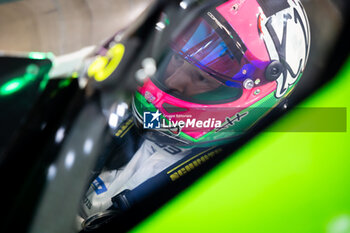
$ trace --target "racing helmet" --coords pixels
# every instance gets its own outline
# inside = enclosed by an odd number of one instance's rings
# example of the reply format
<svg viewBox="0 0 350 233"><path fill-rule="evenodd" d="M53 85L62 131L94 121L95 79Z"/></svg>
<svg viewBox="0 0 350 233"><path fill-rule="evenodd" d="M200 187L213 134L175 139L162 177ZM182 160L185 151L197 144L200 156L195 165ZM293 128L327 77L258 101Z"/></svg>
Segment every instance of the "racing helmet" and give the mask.
<svg viewBox="0 0 350 233"><path fill-rule="evenodd" d="M158 64L156 73L145 80L134 95L133 104L133 113L146 138L160 143L185 146L200 145L216 145L234 140L253 126L262 118L290 94L304 71L308 57L310 45L310 30L308 20L304 8L299 0L231 0L217 2L204 9L195 19L171 40L169 47Z"/></svg>

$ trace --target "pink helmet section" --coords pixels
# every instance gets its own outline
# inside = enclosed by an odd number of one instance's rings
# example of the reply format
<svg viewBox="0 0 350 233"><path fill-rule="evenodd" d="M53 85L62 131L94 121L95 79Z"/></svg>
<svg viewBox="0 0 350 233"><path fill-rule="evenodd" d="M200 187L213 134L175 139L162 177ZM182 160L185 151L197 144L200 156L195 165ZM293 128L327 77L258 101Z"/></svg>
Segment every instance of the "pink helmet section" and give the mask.
<svg viewBox="0 0 350 233"><path fill-rule="evenodd" d="M256 0L231 0L217 7L216 9L225 19L237 33L247 48L247 50L251 52L254 51L253 55L257 58L262 61L266 61L270 60L266 47L262 38L259 40L256 39L259 37L259 19L258 21L259 15L263 13L259 5Z"/></svg>

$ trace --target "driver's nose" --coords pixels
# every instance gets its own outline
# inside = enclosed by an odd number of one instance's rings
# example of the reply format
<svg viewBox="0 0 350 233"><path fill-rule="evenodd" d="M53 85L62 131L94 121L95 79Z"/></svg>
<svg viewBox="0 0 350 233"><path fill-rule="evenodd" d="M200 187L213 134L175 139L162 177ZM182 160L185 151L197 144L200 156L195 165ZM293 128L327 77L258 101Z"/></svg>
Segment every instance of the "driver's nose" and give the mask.
<svg viewBox="0 0 350 233"><path fill-rule="evenodd" d="M179 94L186 96L191 89L193 89L193 87L190 74L184 67L184 65L179 67L178 67L173 74L168 77L165 81L166 86L172 91Z"/></svg>

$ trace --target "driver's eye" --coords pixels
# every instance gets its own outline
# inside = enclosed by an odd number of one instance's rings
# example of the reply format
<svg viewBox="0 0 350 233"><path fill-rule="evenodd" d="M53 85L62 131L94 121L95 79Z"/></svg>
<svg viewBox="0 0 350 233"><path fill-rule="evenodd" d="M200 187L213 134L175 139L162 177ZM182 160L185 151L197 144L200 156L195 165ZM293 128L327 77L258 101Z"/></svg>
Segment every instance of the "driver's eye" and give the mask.
<svg viewBox="0 0 350 233"><path fill-rule="evenodd" d="M181 66L184 62L184 60L180 55L176 54L174 55L174 59L176 66Z"/></svg>
<svg viewBox="0 0 350 233"><path fill-rule="evenodd" d="M199 74L195 74L191 76L193 81L198 85L207 85L209 82L209 80L202 75L198 73Z"/></svg>
<svg viewBox="0 0 350 233"><path fill-rule="evenodd" d="M205 78L201 75L198 73L195 74L195 79L198 81L204 81Z"/></svg>
<svg viewBox="0 0 350 233"><path fill-rule="evenodd" d="M208 81L204 76L200 75L198 75L198 80L202 82L207 82Z"/></svg>

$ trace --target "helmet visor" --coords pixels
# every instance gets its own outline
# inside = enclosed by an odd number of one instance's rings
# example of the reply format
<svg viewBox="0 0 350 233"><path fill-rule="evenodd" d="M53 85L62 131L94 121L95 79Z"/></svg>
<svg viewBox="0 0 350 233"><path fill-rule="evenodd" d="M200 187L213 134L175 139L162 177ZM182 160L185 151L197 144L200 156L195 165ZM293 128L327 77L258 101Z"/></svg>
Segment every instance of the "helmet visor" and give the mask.
<svg viewBox="0 0 350 233"><path fill-rule="evenodd" d="M243 89L242 83L248 77L253 80L261 73L265 65L261 62L250 63L245 55L245 51L240 44L231 37L229 41L223 39L215 29L202 18L201 18L191 25L173 41L167 54L160 65L158 72L153 78L155 84L169 94L181 99L196 103L200 103L209 104L230 102L240 97Z"/></svg>

